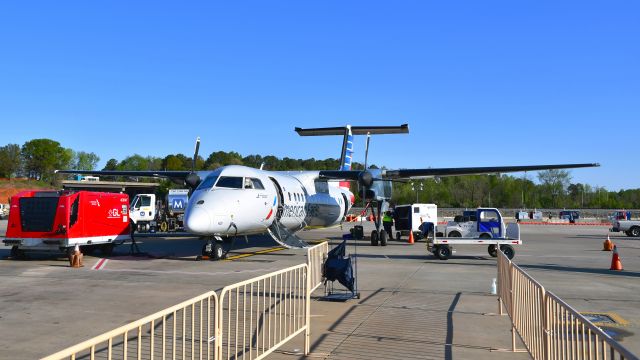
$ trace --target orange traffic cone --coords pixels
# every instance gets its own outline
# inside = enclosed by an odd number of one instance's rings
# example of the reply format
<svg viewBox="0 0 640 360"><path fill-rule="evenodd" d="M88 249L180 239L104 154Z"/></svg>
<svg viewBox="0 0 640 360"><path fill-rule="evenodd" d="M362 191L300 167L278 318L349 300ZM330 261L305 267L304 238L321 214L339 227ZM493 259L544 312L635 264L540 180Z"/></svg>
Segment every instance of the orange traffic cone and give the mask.
<svg viewBox="0 0 640 360"><path fill-rule="evenodd" d="M83 265L83 255L80 251L79 246L77 243L74 250L74 252L70 257L70 263L71 267L76 268L82 267Z"/></svg>
<svg viewBox="0 0 640 360"><path fill-rule="evenodd" d="M410 244L414 244L414 238L413 233L411 230L410 233L408 240L409 245Z"/></svg>
<svg viewBox="0 0 640 360"><path fill-rule="evenodd" d="M618 271L622 271L623 267L617 250L617 246L614 245L613 249L613 253L611 265L610 270Z"/></svg>
<svg viewBox="0 0 640 360"><path fill-rule="evenodd" d="M608 234L607 238L603 244L603 251L612 251L613 247L613 244L610 239L609 235Z"/></svg>

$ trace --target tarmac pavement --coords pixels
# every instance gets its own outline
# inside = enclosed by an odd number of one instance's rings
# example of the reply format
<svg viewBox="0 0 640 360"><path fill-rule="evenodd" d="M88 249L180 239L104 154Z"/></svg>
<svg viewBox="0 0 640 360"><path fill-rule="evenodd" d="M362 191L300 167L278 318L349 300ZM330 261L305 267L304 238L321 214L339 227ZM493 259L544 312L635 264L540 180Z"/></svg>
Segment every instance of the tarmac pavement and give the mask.
<svg viewBox="0 0 640 360"><path fill-rule="evenodd" d="M194 261L203 243L195 237L142 239L141 248L152 257L136 257L128 255L128 246L118 247L113 257L103 261L102 270L91 270L102 258L85 255L85 268L71 270L66 259L40 256L28 261L7 260L9 248L0 246L0 358L29 359L44 356L192 297L239 281L304 262L304 252L297 250L280 250L273 241L265 237L252 237L249 244L241 239L232 253L233 261ZM391 241L387 247L372 247L363 239L357 248L349 245L348 252L357 252L360 299L353 299L343 303L322 301L323 287L315 291L312 301L312 357L335 359L501 359L525 359L529 354L499 351L511 347L510 322L507 316L494 315L498 311L496 297L489 294L492 279L496 277L496 261L487 255L486 248L477 246L460 246L450 260L442 261L426 253L425 244ZM634 353L640 354L638 327L640 322L640 239L615 236L611 238L618 246L625 270L621 272L608 271L612 253L601 251L607 230L601 227L537 226L522 226L524 245L516 247L515 263L579 311L615 312L626 324L612 324L606 328ZM312 240L328 238L334 245L348 231L348 227L301 232L301 237ZM300 335L269 357L275 359L301 359L302 339ZM6 221L0 221L0 237L6 227ZM366 224L365 233L370 232L371 224Z"/></svg>

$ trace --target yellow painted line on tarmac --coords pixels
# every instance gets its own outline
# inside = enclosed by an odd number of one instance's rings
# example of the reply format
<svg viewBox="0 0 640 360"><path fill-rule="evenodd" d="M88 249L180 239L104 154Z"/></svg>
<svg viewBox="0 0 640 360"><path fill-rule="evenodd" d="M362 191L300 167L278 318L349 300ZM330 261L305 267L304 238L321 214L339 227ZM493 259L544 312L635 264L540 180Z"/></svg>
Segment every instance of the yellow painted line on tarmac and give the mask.
<svg viewBox="0 0 640 360"><path fill-rule="evenodd" d="M228 257L224 260L231 261L251 256L279 251L287 249L284 247L273 247L275 248L271 248L257 251L248 253L244 253Z"/></svg>
<svg viewBox="0 0 640 360"><path fill-rule="evenodd" d="M282 247L272 247L274 248L270 248L262 250L254 251L256 252L243 253L225 258L224 260L229 261L231 261L252 256L269 253L279 251L285 250L288 248ZM318 240L308 241L306 242L313 245L321 244L320 243L330 241L327 239L322 239Z"/></svg>

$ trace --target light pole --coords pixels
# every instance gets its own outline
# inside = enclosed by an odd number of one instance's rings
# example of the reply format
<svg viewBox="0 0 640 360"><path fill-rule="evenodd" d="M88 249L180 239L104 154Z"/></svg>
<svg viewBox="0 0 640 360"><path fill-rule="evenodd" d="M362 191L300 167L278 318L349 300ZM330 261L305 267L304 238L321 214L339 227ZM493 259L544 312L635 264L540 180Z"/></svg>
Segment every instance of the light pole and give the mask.
<svg viewBox="0 0 640 360"><path fill-rule="evenodd" d="M413 191L416 193L416 203L420 202L419 201L419 197L418 189L415 183L413 182L411 182L412 190ZM419 185L419 191L423 191L423 183L421 182L417 185Z"/></svg>

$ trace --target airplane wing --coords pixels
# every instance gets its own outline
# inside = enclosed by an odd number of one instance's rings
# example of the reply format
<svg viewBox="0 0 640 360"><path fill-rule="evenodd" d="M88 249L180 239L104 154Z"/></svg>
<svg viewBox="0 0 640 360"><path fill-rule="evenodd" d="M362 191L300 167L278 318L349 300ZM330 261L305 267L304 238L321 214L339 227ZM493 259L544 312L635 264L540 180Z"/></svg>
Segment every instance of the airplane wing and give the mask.
<svg viewBox="0 0 640 360"><path fill-rule="evenodd" d="M601 165L597 163L584 163L580 164L535 165L521 166L481 167L451 168L436 168L414 169L384 170L380 170L381 180L414 179L453 176L491 174L532 171L592 167L597 167ZM363 171L353 170L348 171L332 170L324 170L319 172L320 179L345 180L358 180L361 178Z"/></svg>
<svg viewBox="0 0 640 360"><path fill-rule="evenodd" d="M188 171L114 171L106 170L102 171L86 170L55 170L55 173L66 174L88 175L107 176L117 176L140 177L149 177L168 178L185 179L192 172Z"/></svg>

